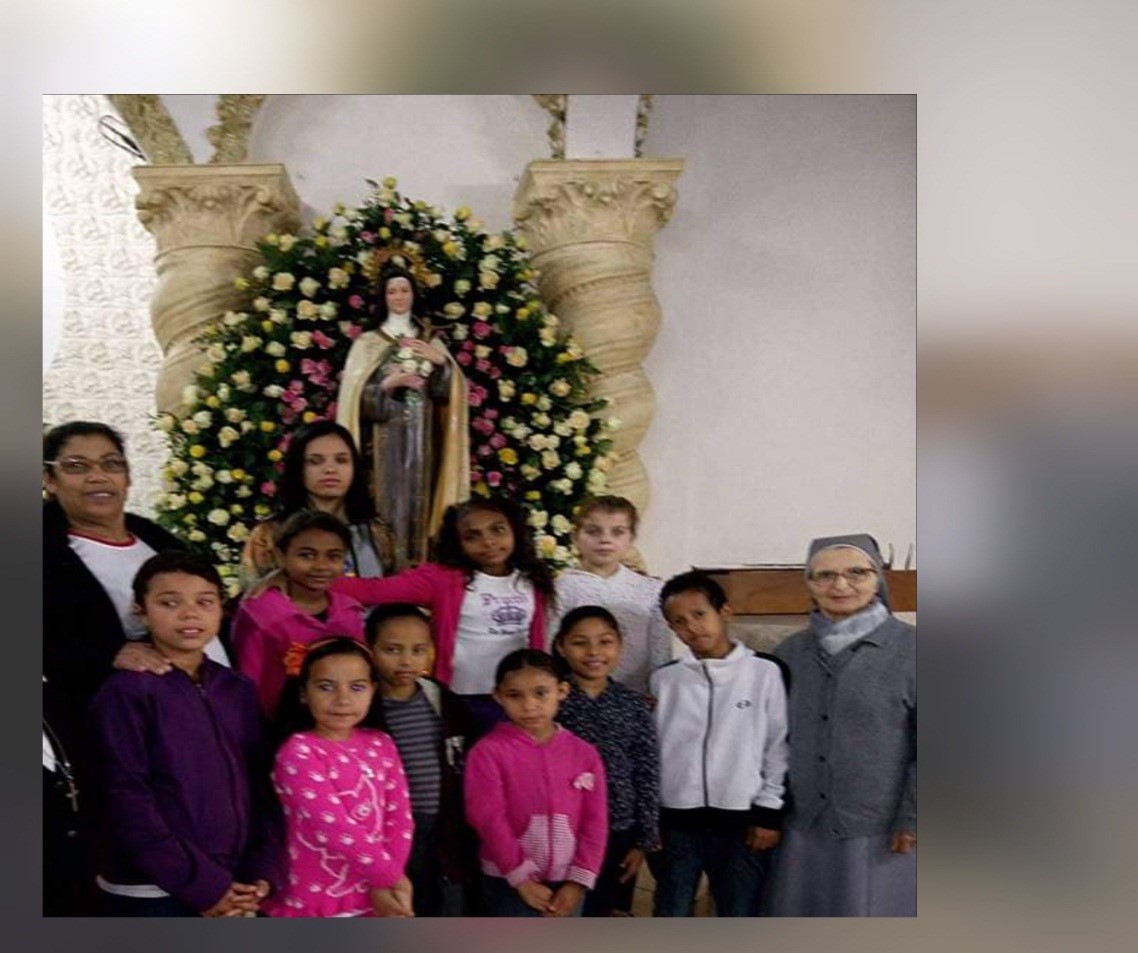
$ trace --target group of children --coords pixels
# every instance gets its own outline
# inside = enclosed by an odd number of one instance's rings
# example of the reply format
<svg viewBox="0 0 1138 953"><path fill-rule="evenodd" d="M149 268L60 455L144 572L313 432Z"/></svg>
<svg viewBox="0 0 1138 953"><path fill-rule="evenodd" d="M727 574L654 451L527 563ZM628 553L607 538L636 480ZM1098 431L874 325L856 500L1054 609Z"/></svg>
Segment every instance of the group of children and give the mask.
<svg viewBox="0 0 1138 953"><path fill-rule="evenodd" d="M536 554L523 511L509 500L477 498L447 510L431 561L392 577L345 577L348 529L332 515L304 510L287 519L277 535L279 572L242 599L231 624L236 672L204 656L222 624L221 584L213 567L192 554L162 552L145 563L134 582L136 613L174 669L167 675L118 671L102 687L94 703L102 766L108 857L99 881L108 912L119 915L296 916L628 916L636 877L646 860L656 879L655 914L689 916L701 874L706 873L719 916L757 915L767 856L780 837L787 760L786 683L779 663L730 640L724 591L701 573L684 573L663 584L623 566L637 529L635 507L620 497L599 497L580 507L574 532L582 567L554 577ZM673 632L690 650L671 662Z"/></svg>

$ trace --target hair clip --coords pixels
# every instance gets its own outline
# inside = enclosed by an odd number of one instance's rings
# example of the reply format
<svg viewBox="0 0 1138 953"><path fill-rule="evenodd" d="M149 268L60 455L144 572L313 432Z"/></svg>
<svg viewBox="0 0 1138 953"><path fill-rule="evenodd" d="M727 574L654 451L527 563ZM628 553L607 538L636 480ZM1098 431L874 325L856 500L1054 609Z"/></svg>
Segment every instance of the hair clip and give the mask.
<svg viewBox="0 0 1138 953"><path fill-rule="evenodd" d="M311 646L311 644L293 643L287 650L283 657L283 663L286 675L293 677L299 676L302 666Z"/></svg>

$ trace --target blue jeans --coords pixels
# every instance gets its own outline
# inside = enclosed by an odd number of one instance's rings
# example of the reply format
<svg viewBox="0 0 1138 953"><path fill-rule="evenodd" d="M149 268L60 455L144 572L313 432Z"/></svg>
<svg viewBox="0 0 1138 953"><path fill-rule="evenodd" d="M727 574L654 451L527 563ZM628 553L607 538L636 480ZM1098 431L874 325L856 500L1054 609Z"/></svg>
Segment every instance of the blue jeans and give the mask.
<svg viewBox="0 0 1138 953"><path fill-rule="evenodd" d="M491 917L542 917L541 913L526 904L515 889L503 878L483 875L485 915ZM583 904L579 904L571 916L578 917L582 915ZM561 883L552 883L547 885L556 890Z"/></svg>
<svg viewBox="0 0 1138 953"><path fill-rule="evenodd" d="M661 832L663 849L651 858L650 867L656 880L654 917L690 917L701 874L706 872L718 917L759 917L760 898L768 867L768 852L750 852L745 845L745 830L702 828L694 829L664 828Z"/></svg>

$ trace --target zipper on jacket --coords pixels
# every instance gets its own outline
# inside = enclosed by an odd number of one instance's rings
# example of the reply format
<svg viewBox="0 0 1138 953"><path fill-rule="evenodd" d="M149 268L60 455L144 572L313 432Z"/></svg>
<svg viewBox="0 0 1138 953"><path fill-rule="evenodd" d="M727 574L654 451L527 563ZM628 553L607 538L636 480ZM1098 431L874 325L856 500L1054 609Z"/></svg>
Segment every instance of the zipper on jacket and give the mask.
<svg viewBox="0 0 1138 953"><path fill-rule="evenodd" d="M704 800L704 807L710 807L709 798L708 773L708 749L711 737L713 708L714 683L707 668L707 664L705 660L701 664L701 668L708 682L709 692L708 699L707 722L702 749L702 776Z"/></svg>

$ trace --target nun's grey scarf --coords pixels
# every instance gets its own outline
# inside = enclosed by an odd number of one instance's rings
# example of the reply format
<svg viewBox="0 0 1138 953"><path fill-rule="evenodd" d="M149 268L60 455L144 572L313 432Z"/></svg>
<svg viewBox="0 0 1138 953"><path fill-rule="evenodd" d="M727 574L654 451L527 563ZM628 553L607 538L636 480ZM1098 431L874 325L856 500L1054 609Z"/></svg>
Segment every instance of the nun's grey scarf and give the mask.
<svg viewBox="0 0 1138 953"><path fill-rule="evenodd" d="M818 610L811 612L811 627L824 651L831 657L876 629L889 618L889 610L876 598L869 606L849 617L838 620L831 620Z"/></svg>

